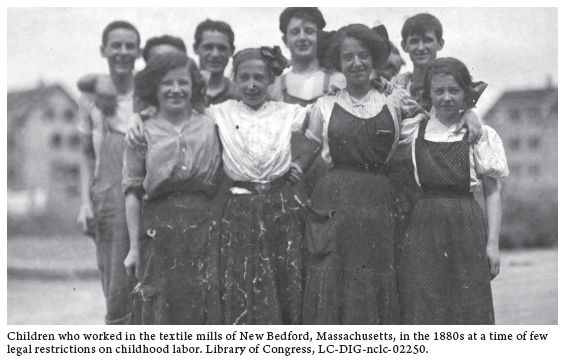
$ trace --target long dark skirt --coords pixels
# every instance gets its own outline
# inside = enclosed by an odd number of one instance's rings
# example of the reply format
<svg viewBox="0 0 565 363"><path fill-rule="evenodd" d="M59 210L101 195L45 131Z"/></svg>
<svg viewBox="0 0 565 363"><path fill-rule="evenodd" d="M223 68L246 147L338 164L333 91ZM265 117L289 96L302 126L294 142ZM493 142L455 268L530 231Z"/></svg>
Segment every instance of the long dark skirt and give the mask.
<svg viewBox="0 0 565 363"><path fill-rule="evenodd" d="M309 252L305 287L304 316L304 324L399 324L399 307L394 262L395 218L393 192L388 178L381 172L352 171L333 167L315 188L307 220L306 245Z"/></svg>
<svg viewBox="0 0 565 363"><path fill-rule="evenodd" d="M304 227L304 211L293 191L288 185L263 195L257 194L230 195L224 206L221 223L221 236L218 248L219 280L219 293L221 301L221 317L217 323L224 324L301 324L302 292L302 239Z"/></svg>
<svg viewBox="0 0 565 363"><path fill-rule="evenodd" d="M412 214L402 255L400 259L399 278L402 324L494 324L494 314L486 249L487 233L485 216L478 203L472 197L452 197L426 196L419 200Z"/></svg>
<svg viewBox="0 0 565 363"><path fill-rule="evenodd" d="M181 324L185 325L198 324L205 324L207 320L206 300L210 285L206 280L206 252L209 245L211 227L210 220L210 198L199 194L170 194L147 203L144 207L141 228L140 246L142 278L134 291L134 306L131 324Z"/></svg>

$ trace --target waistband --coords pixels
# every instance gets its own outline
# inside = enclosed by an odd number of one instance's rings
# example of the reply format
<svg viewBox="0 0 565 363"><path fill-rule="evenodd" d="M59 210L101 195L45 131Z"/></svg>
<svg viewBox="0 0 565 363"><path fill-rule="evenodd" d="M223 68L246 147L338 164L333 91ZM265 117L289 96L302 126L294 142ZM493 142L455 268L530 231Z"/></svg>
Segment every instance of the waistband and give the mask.
<svg viewBox="0 0 565 363"><path fill-rule="evenodd" d="M263 195L269 193L274 192L284 187L287 183L287 175L285 175L266 183L258 182L238 181L234 181L233 186L238 188L242 188L246 189L255 194L259 194Z"/></svg>
<svg viewBox="0 0 565 363"><path fill-rule="evenodd" d="M471 192L462 193L458 193L454 191L436 190L428 190L430 191L425 191L423 195L422 194L422 198L467 198L474 199L474 194Z"/></svg>
<svg viewBox="0 0 565 363"><path fill-rule="evenodd" d="M335 164L332 168L332 170L343 170L361 172L366 172L376 174L385 174L384 168L383 168L379 166L361 165L338 164L337 164Z"/></svg>

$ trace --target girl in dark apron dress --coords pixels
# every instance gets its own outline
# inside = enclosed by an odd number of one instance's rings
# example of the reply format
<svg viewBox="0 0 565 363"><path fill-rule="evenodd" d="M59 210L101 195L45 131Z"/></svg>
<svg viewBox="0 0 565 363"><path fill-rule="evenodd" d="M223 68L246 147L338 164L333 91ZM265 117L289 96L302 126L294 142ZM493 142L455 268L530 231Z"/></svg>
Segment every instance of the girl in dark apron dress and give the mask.
<svg viewBox="0 0 565 363"><path fill-rule="evenodd" d="M400 322L399 304L394 263L394 250L396 226L393 191L384 167L398 145L401 123L404 119L416 116L420 122L426 117L418 112L422 109L402 90L396 89L387 97L372 88L369 77L372 69L378 68L388 60L390 45L384 26L371 29L359 23L342 28L334 34L318 33L318 56L325 69L339 69L346 77L347 87L335 95L319 98L311 113L308 130L321 141L323 159L333 166L317 184L312 195L312 205L308 212L305 246L309 253L307 265L303 314L305 324L396 324Z"/></svg>
<svg viewBox="0 0 565 363"><path fill-rule="evenodd" d="M487 126L482 126L482 135L475 145L470 144L468 131L454 133L461 116L460 111L474 106L476 101L469 72L463 63L453 58L439 58L426 70L424 82L426 98L431 99L437 113L428 121L423 122L412 135L413 158L417 179L424 193L417 203L410 220L399 267L399 287L402 324L456 324L460 325L479 324L495 324L490 281L499 273L498 239L501 215L499 186L496 178L507 177L508 171L502 142L494 130ZM472 193L482 185L484 189L487 221L480 206L474 198Z"/></svg>

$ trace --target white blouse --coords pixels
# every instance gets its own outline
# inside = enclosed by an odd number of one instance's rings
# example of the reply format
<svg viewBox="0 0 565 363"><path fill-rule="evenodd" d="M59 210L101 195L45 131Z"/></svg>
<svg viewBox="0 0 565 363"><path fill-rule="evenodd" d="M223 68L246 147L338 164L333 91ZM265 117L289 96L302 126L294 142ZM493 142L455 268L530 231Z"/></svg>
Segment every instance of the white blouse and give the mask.
<svg viewBox="0 0 565 363"><path fill-rule="evenodd" d="M342 90L333 96L326 96L318 99L310 113L309 125L306 136L317 140L322 147L322 157L328 164L332 164L328 141L328 126L332 111L335 103L338 103L346 111L360 118L370 118L376 116L386 104L395 122L395 137L392 148L387 158L388 161L396 149L399 139L401 136L400 130L406 122L413 124L418 124L425 119L424 115L419 113L421 108L410 96L406 91L398 88L394 88L393 93L389 96L379 93L376 89L371 89L363 99L359 100L350 96L346 90Z"/></svg>
<svg viewBox="0 0 565 363"><path fill-rule="evenodd" d="M482 186L482 182L479 175L485 175L495 178L504 178L509 175L509 171L502 142L495 130L488 126L482 125L482 134L479 140L470 146L469 152L470 168L470 191L474 192ZM429 121L425 133L424 139L434 142L454 142L462 140L467 130L464 128L455 134L456 124L449 127L442 124L434 114ZM405 143L411 147L412 160L415 168L415 178L420 186L420 182L418 176L415 155L415 141L417 138L420 125L410 121L402 131L403 144Z"/></svg>
<svg viewBox="0 0 565 363"><path fill-rule="evenodd" d="M240 101L229 100L220 104L213 105L206 110L214 118L218 128L223 147L222 155L226 174L234 181L268 182L284 175L290 169L291 157L290 139L293 131L301 131L305 117L310 107L305 108L298 105L268 101L257 110L252 109Z"/></svg>

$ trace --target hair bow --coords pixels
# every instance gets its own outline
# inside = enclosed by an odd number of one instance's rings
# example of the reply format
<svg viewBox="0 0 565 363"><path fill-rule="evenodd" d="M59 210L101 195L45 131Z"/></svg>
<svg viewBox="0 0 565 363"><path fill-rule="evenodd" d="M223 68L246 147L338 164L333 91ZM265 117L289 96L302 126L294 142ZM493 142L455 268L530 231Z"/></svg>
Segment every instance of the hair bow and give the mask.
<svg viewBox="0 0 565 363"><path fill-rule="evenodd" d="M266 62L269 67L273 70L276 76L280 76L283 73L284 69L289 68L290 65L288 60L284 56L279 46L274 46L273 48L265 46L260 47L261 55Z"/></svg>
<svg viewBox="0 0 565 363"><path fill-rule="evenodd" d="M473 107L477 103L480 97L486 88L487 88L488 84L482 81L478 81L476 82L472 82L471 86L473 90L471 97L472 103L473 101Z"/></svg>

